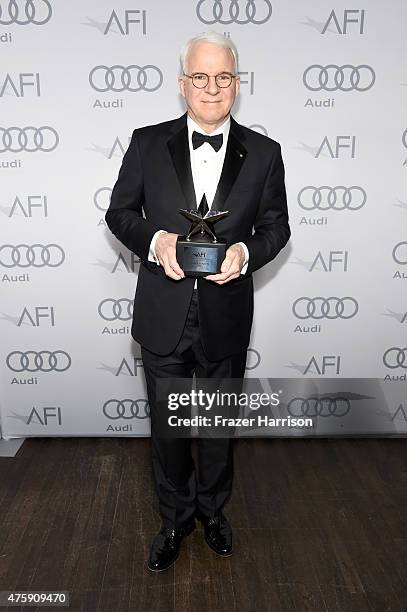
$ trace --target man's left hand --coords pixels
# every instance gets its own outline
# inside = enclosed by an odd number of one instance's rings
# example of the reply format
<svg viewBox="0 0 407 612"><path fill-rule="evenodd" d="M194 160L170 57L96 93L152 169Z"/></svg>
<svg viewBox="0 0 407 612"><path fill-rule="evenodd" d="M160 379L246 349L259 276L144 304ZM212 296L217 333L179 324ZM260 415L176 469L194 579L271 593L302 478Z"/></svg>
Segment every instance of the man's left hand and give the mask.
<svg viewBox="0 0 407 612"><path fill-rule="evenodd" d="M210 280L220 285L224 284L235 278L239 277L245 260L245 254L244 250L240 244L233 244L227 249L226 254L221 266L221 273L209 275L204 277L205 279Z"/></svg>

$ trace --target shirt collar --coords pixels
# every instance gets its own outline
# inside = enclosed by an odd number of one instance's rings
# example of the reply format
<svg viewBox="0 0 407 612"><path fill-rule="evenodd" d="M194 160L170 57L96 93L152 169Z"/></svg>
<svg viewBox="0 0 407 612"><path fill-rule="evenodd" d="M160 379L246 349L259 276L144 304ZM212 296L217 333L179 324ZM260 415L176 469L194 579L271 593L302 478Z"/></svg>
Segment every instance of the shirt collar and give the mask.
<svg viewBox="0 0 407 612"><path fill-rule="evenodd" d="M223 147L227 141L230 128L230 114L222 125L209 135L212 136L219 134L223 135ZM192 134L194 130L200 133L206 134L202 128L187 114L188 135L190 143L192 142Z"/></svg>

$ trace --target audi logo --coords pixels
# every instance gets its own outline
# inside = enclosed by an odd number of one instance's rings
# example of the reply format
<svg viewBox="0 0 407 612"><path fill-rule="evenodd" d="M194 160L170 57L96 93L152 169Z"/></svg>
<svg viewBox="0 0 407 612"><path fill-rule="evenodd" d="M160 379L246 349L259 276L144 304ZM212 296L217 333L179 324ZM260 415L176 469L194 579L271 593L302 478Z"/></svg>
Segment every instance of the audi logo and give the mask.
<svg viewBox="0 0 407 612"><path fill-rule="evenodd" d="M132 319L133 307L133 301L127 298L123 298L116 300L112 298L107 298L101 302L98 307L98 313L104 320L111 321L117 320L126 321Z"/></svg>
<svg viewBox="0 0 407 612"><path fill-rule="evenodd" d="M248 363L246 365L246 370L251 370L255 369L259 365L261 361L261 357L259 352L255 349L251 348L247 348L247 359Z"/></svg>
<svg viewBox="0 0 407 612"><path fill-rule="evenodd" d="M65 259L65 253L61 246L54 244L43 245L38 243L30 245L26 244L20 244L16 245L6 244L0 246L0 265L9 268L16 267L27 268L31 266L37 268L48 266L49 267L56 267L61 266Z"/></svg>
<svg viewBox="0 0 407 612"><path fill-rule="evenodd" d="M402 142L405 148L407 148L407 128L406 128L403 133L402 136Z"/></svg>
<svg viewBox="0 0 407 612"><path fill-rule="evenodd" d="M362 65L354 66L347 64L340 66L333 64L329 64L325 66L313 64L304 71L303 80L305 87L312 91L337 91L335 90L348 91L354 90L361 91L366 91L373 87L376 76L372 67L368 65Z"/></svg>
<svg viewBox="0 0 407 612"><path fill-rule="evenodd" d="M24 151L31 153L37 151L49 152L54 150L57 146L59 142L59 137L55 129L49 126L42 126L38 128L33 126L27 126L22 128L15 126L5 128L0 126L0 153L7 152L18 153Z"/></svg>
<svg viewBox="0 0 407 612"><path fill-rule="evenodd" d="M121 92L126 90L132 92L137 92L141 90L152 92L158 90L161 86L163 82L163 75L161 71L157 66L151 65L140 66L136 65L125 66L115 65L110 67L103 65L99 65L92 69L89 75L89 81L92 88L99 92L113 91L114 92Z"/></svg>
<svg viewBox="0 0 407 612"><path fill-rule="evenodd" d="M395 245L392 252L392 255L395 262L401 265L406 265L407 263L407 241L402 241ZM404 245L404 253L402 256L400 250Z"/></svg>
<svg viewBox="0 0 407 612"><path fill-rule="evenodd" d="M150 410L148 400L144 399L139 399L135 400L131 399L125 399L121 400L115 399L110 399L103 404L103 412L106 417L112 420L116 420L121 418L126 419L130 419L134 418L141 419L145 419L150 417Z"/></svg>
<svg viewBox="0 0 407 612"><path fill-rule="evenodd" d="M14 372L24 372L22 371L35 372L39 371L44 372L56 371L59 372L66 371L71 365L71 357L66 351L50 351L44 350L39 352L33 351L28 351L24 352L18 351L14 351L9 354L6 359L7 366Z"/></svg>
<svg viewBox="0 0 407 612"><path fill-rule="evenodd" d="M395 347L391 347L384 353L383 358L383 362L386 367L393 369L400 367L407 370L407 347L403 348Z"/></svg>
<svg viewBox="0 0 407 612"><path fill-rule="evenodd" d="M334 186L336 187L324 186L319 187L311 186L306 186L299 192L297 200L300 207L307 211L316 209L321 210L326 210L330 209L337 210L358 210L364 206L367 199L367 195L364 189L358 186Z"/></svg>
<svg viewBox="0 0 407 612"><path fill-rule="evenodd" d="M0 25L12 25L10 24L24 25L30 24L37 25L42 25L46 23L51 19L52 13L52 8L48 0L25 0L25 2L17 2L17 0L9 0L8 3L0 2ZM3 13L3 8L2 4L7 4L7 9ZM6 13L8 14L8 18L6 18ZM23 7L19 6L23 3Z"/></svg>
<svg viewBox="0 0 407 612"><path fill-rule="evenodd" d="M270 0L263 0L261 3L254 0L246 0L244 12L241 8L239 0L228 0L228 9L225 9L223 0L213 0L210 2L207 0L200 0L197 5L196 12L199 20L208 25L212 25L216 23L228 25L233 23L243 25L250 23L257 25L263 24L270 19L272 12L272 6ZM240 19L241 13L241 9L243 14L243 19ZM259 5L262 6L258 14ZM207 4L212 5L207 8ZM227 18L223 18L225 14Z"/></svg>
<svg viewBox="0 0 407 612"><path fill-rule="evenodd" d="M358 311L358 303L353 297L345 297L341 298L335 297L316 297L312 298L306 297L299 297L294 303L292 309L293 313L297 318L302 319L312 318L315 319L334 319L338 318L347 319L354 317Z"/></svg>
<svg viewBox="0 0 407 612"><path fill-rule="evenodd" d="M108 209L110 203L110 199L112 191L112 188L108 187L102 187L97 190L93 196L93 200L95 207L104 212Z"/></svg>
<svg viewBox="0 0 407 612"><path fill-rule="evenodd" d="M313 417L317 416L324 417L334 416L337 417L343 417L349 412L351 407L350 402L346 397L339 396L334 398L328 396L322 397L312 397L304 398L299 397L291 399L287 407L289 414L294 417L304 416Z"/></svg>
<svg viewBox="0 0 407 612"><path fill-rule="evenodd" d="M263 125L259 124L252 124L246 127L248 127L248 128L258 132L266 136L268 136L268 134L267 130Z"/></svg>

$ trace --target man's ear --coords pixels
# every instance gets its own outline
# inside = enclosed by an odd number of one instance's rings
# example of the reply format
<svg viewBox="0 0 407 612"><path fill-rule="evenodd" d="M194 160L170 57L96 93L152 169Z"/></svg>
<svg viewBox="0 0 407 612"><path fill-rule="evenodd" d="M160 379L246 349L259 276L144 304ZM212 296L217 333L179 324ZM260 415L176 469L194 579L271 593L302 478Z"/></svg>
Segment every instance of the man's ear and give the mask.
<svg viewBox="0 0 407 612"><path fill-rule="evenodd" d="M240 76L237 76L235 80L236 80L236 96L239 95L240 91Z"/></svg>
<svg viewBox="0 0 407 612"><path fill-rule="evenodd" d="M178 78L179 87L181 95L185 98L185 82L182 76Z"/></svg>

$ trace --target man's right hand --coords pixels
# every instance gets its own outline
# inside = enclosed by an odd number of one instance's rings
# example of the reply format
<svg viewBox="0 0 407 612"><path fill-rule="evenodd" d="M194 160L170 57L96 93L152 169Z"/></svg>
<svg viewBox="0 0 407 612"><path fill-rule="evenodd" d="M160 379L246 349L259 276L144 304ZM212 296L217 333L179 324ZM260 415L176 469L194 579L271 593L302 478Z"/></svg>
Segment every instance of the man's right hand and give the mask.
<svg viewBox="0 0 407 612"><path fill-rule="evenodd" d="M179 280L185 277L183 270L180 267L176 259L176 245L178 234L166 232L159 235L155 244L155 253L167 276L175 280Z"/></svg>

